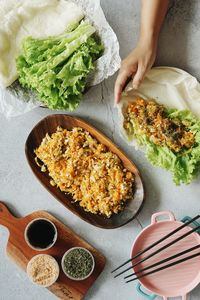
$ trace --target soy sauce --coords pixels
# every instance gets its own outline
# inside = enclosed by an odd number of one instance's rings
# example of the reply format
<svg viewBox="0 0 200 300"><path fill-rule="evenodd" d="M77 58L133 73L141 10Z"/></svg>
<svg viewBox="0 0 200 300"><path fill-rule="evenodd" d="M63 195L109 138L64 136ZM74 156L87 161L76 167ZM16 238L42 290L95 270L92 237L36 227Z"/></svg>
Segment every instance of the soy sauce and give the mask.
<svg viewBox="0 0 200 300"><path fill-rule="evenodd" d="M54 226L47 220L39 219L40 220L36 220L28 227L27 232L26 234L29 242L34 248L38 248L43 249L47 248L54 243L55 239L56 233Z"/></svg>

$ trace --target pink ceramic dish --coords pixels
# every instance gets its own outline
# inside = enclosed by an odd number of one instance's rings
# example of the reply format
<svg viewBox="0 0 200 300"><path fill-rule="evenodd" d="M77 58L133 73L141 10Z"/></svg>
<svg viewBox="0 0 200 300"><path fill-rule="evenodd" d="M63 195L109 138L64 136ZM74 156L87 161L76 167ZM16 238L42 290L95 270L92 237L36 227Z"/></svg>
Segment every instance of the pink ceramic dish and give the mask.
<svg viewBox="0 0 200 300"><path fill-rule="evenodd" d="M182 299L187 300L187 294L196 286L200 283L200 257L196 257L191 260L187 261L180 264L147 276L140 279L141 284L148 290L153 293L163 297L164 300L166 300L170 297L182 296ZM139 235L136 239L132 247L131 256L132 257L141 250L145 248L178 227L184 223L175 220L173 213L167 211L153 214L151 220L151 225L147 226ZM146 267L167 257L176 254L200 243L200 235L196 233L192 233L180 241L159 253L153 257L133 268L135 272L142 268ZM140 256L142 258L155 251L159 248L187 232L192 228L187 226L169 238ZM163 215L168 216L168 220L164 220L158 221L156 218ZM199 252L198 250L192 252L193 254ZM181 257L188 256L188 254L186 254Z"/></svg>

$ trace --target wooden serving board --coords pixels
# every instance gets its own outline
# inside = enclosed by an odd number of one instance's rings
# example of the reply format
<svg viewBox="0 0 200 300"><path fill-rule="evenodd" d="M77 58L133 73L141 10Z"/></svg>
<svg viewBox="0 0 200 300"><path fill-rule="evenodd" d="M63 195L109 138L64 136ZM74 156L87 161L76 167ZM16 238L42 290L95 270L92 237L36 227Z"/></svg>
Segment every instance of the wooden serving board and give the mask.
<svg viewBox="0 0 200 300"><path fill-rule="evenodd" d="M26 271L26 267L29 260L35 255L41 253L45 253L53 256L59 264L60 268L60 274L57 282L48 288L51 292L55 294L58 298L63 299L77 300L82 299L104 268L105 264L105 257L94 248L78 236L60 221L50 214L45 211L37 211L31 214L21 218L17 218L13 216L3 202L0 202L0 224L8 228L10 234L6 250L9 257L22 269ZM79 246L87 248L93 254L95 261L95 268L93 273L88 279L81 281L74 281L67 278L61 268L61 259L64 254L69 248ZM51 249L44 251L37 251L30 248L26 242L24 236L24 231L28 223L35 218L46 218L53 222L57 228L58 234L58 238L55 244Z"/></svg>

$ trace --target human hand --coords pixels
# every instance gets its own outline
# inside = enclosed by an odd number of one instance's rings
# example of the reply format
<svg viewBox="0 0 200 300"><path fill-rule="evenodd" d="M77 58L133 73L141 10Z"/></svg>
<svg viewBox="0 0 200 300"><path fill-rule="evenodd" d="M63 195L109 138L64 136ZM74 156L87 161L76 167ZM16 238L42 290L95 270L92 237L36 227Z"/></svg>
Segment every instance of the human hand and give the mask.
<svg viewBox="0 0 200 300"><path fill-rule="evenodd" d="M122 61L121 65L115 85L115 103L119 103L121 95L122 92L125 86L128 79L132 77L133 77L132 84L134 89L138 88L142 82L147 72L152 66L155 60L156 54L157 43L154 41L146 42L148 41L141 41L143 40L139 41L135 49L133 49L127 57Z"/></svg>

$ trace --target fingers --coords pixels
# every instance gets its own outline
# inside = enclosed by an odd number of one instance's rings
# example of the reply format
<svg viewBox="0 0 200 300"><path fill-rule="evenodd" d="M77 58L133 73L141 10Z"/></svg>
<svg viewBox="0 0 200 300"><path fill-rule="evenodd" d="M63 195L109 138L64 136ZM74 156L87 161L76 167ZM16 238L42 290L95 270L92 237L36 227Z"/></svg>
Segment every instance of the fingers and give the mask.
<svg viewBox="0 0 200 300"><path fill-rule="evenodd" d="M128 72L124 70L125 71L120 71L116 80L115 85L114 93L115 95L115 104L119 103L121 96L121 94L125 85L127 80L130 76L129 72Z"/></svg>
<svg viewBox="0 0 200 300"><path fill-rule="evenodd" d="M134 89L138 89L144 78L147 71L147 68L143 66L145 65L140 64L139 63L137 71L133 79L133 80L132 84Z"/></svg>
<svg viewBox="0 0 200 300"><path fill-rule="evenodd" d="M133 80L133 87L134 89L138 89L138 88L142 82L148 69L149 68L144 67L144 65L143 64L139 64L136 71L134 72L132 68L131 73L129 69L129 68L121 70L119 73L115 83L115 92L114 90L115 98L115 104L118 104L120 100L122 92L125 86L127 81L130 77L132 75L135 73Z"/></svg>

